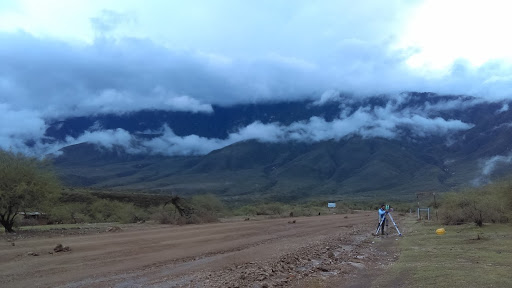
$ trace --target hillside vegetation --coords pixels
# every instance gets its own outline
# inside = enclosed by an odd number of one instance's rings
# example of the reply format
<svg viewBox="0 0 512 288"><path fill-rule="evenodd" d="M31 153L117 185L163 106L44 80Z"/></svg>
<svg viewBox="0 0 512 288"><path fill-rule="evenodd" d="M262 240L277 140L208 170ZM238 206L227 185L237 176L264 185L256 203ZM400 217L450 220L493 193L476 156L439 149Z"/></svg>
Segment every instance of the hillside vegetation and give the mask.
<svg viewBox="0 0 512 288"><path fill-rule="evenodd" d="M252 217L262 215L275 217L308 216L330 213L345 213L355 209L374 210L382 203L391 203L396 210L403 212L415 210L417 203L404 198L397 200L400 193L379 194L366 198L357 193L339 196L336 192L331 195L302 190L302 197L297 197L291 202L291 195L273 190L285 183L298 189L304 189L308 180L301 179L298 175L318 172L316 176L346 189L353 178L334 177L349 174L343 159L350 156L351 162L372 163L368 166L377 166L386 155L397 156L391 153L387 142L382 143L377 140L370 142L359 139L360 142L347 142L340 148L338 143L325 143L315 152L302 153L305 146L298 145L290 149L280 151L255 160L250 163L243 157L251 157L249 152L243 150L238 154L233 150L219 150L209 156L216 160L209 162L203 159L190 166L189 171L211 171L213 182L218 170L245 168L249 170L250 165L263 166L269 161L284 164L263 168L267 170L266 177L289 174L273 185L259 188L261 193L244 197L224 191L220 193L202 193L200 189L191 194L170 193L164 189L127 189L123 190L99 188L65 188L60 191L53 191L59 188L50 189L52 203L43 207L38 207L37 203L30 203L16 210L31 212L27 209L40 209L49 223L64 223L109 222L132 223L152 220L159 223L169 223L180 224L214 222L223 217L235 216ZM512 206L512 180L503 180L477 188L470 188L453 192L440 192L437 200L427 199L421 205L434 208L436 219L445 224L475 223L481 227L484 223L507 223L512 216L508 208ZM415 176L420 169L412 156L408 161L385 166L388 172L396 174L387 181ZM9 159L13 159L17 166L38 167L49 163L9 152L1 152ZM343 146L360 145L362 154L349 154L339 153ZM249 142L235 145L247 149L264 149L266 144L255 142ZM379 183L386 185L385 180L377 178L373 172L367 175L374 181L367 181L369 186ZM224 158L217 155L234 152L233 162L221 162ZM19 225L30 225L32 220L18 217ZM301 156L292 160L282 160L299 150ZM300 166L289 164L304 158L316 159L306 161ZM23 199L25 193L34 193L24 189L13 191ZM54 183L50 169L41 170L42 175L51 175L49 183ZM253 184L248 177L246 182L231 184L245 187ZM327 202L337 202L337 209L326 209ZM325 160L328 156L331 161L331 167L318 159ZM10 170L9 165L4 161L5 174ZM315 169L307 165L317 163ZM301 167L306 171L300 172L297 167ZM16 189L23 186L10 185ZM5 190L6 195L12 193ZM367 169L373 170L363 165Z"/></svg>
<svg viewBox="0 0 512 288"><path fill-rule="evenodd" d="M333 209L327 208L327 201L321 200L287 202L265 201L261 199L256 201L233 202L224 200L212 194L205 194L182 198L176 195L160 194L149 194L144 191L121 192L117 191L96 189L66 188L61 193L59 197L51 207L44 211L48 216L49 223L67 223L74 224L96 222L108 222L131 223L150 221L165 224L182 224L216 222L221 218L237 216L249 219L260 216L273 217L289 217L322 215L336 213L349 213L354 210L376 210L381 203L389 203L399 214L415 210L418 203L411 201L399 201L382 198L373 200L353 198L336 201L337 207ZM508 223L512 218L512 214L509 208L512 204L512 181L504 180L499 182L480 187L452 192L442 193L435 203L431 196L421 200L421 207L432 207L431 217L441 224L450 225L458 225L472 223L481 226L487 223ZM27 225L34 224L29 220L23 220L20 224Z"/></svg>
<svg viewBox="0 0 512 288"><path fill-rule="evenodd" d="M129 157L125 159L108 161L108 154L101 156L104 152L87 143L65 148L65 157L56 159L55 164L65 184L76 186L103 188L144 190L168 194L189 195L211 193L223 198L242 199L249 201L264 199L271 201L295 201L299 199L314 199L321 197L328 199L344 198L344 196L373 198L378 197L405 198L412 199L416 191L447 191L453 186L446 181L450 176L438 156L432 151L423 151L411 144L405 145L399 142L383 139L364 139L356 137L347 140L331 141L312 144L302 143L292 143L274 144L251 141L237 143L204 156L184 157L162 157L150 156L142 158Z"/></svg>

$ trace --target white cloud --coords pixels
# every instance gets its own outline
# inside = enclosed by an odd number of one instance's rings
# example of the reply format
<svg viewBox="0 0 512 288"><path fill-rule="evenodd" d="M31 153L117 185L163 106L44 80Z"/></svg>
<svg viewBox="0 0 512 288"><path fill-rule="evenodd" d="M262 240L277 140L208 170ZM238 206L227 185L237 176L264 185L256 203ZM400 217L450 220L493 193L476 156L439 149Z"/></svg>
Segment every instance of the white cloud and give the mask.
<svg viewBox="0 0 512 288"><path fill-rule="evenodd" d="M474 99L468 99L458 98L460 99L447 100L439 101L432 104L432 103L428 101L424 103L425 111L430 112L440 111L455 110L463 110L470 107L483 102L485 100L476 98Z"/></svg>
<svg viewBox="0 0 512 288"><path fill-rule="evenodd" d="M505 156L501 155L497 155L492 157L485 161L485 162L482 169L482 174L487 177L490 176L497 166L501 164L507 164L512 162L512 155Z"/></svg>
<svg viewBox="0 0 512 288"><path fill-rule="evenodd" d="M103 36L108 35L114 31L118 27L124 24L132 24L136 23L136 18L135 16L117 12L115 11L104 9L106 10L102 10L98 16L90 18L90 23L94 32L95 32L97 36Z"/></svg>
<svg viewBox="0 0 512 288"><path fill-rule="evenodd" d="M228 135L225 139L207 138L196 135L178 136L166 125L159 131L145 131L145 134L152 134L156 136L149 140L141 139L122 129L98 130L102 127L95 124L92 129L77 137L67 137L65 142L56 144L52 147L45 145L38 147L46 151L54 151L61 147L82 142L90 142L110 149L115 146L122 146L129 153L142 153L172 155L202 155L227 146L237 142L249 140L272 143L293 141L310 143L334 139L338 140L356 135L366 138L381 137L391 139L398 137L407 131L418 137L427 137L431 135L448 135L453 132L470 129L473 125L456 120L446 120L440 117L430 118L416 114L412 110L400 111L396 105L389 104L385 107L362 107L348 116L328 121L320 117L312 117L308 120L295 122L287 126L277 123L270 123L266 124L256 121Z"/></svg>
<svg viewBox="0 0 512 288"><path fill-rule="evenodd" d="M84 99L79 103L80 111L74 111L74 115L83 115L106 114L111 113L115 114L142 110L146 109L175 111L179 111L209 113L213 112L213 107L209 104L204 104L197 100L187 95L174 95L165 91L164 89L158 87L144 96L140 95L134 95L128 91L122 92L111 89L105 90L96 95L91 95L90 98Z"/></svg>
<svg viewBox="0 0 512 288"><path fill-rule="evenodd" d="M149 153L168 155L204 155L214 150L219 149L228 144L226 141L215 139L210 139L194 135L190 135L183 137L177 136L171 131L162 136L142 143L143 147L146 148Z"/></svg>
<svg viewBox="0 0 512 288"><path fill-rule="evenodd" d="M491 176L498 166L506 165L512 163L512 153L507 155L496 155L481 161L481 175L472 180L472 185L479 186L485 184L489 182Z"/></svg>
<svg viewBox="0 0 512 288"><path fill-rule="evenodd" d="M36 111L23 109L23 110L14 109L7 104L0 103L0 148L6 150L12 149L12 150L25 152L30 149L27 145L26 142L36 139L43 139L45 131L47 127L40 114Z"/></svg>
<svg viewBox="0 0 512 288"><path fill-rule="evenodd" d="M325 104L329 102L337 102L341 100L340 96L340 92L334 89L324 91L320 96L320 99L317 100L313 102L314 105L318 105L320 106Z"/></svg>
<svg viewBox="0 0 512 288"><path fill-rule="evenodd" d="M501 108L495 112L495 114L499 114L505 112L509 110L509 106L506 102L505 104L503 104Z"/></svg>
<svg viewBox="0 0 512 288"><path fill-rule="evenodd" d="M404 124L410 125L415 133L419 136L423 136L439 134L443 135L451 131L457 131L466 130L471 128L475 125L465 123L459 120L446 120L440 117L437 117L433 119L422 117L424 116L415 115L411 118L402 118L400 122Z"/></svg>
<svg viewBox="0 0 512 288"><path fill-rule="evenodd" d="M230 133L228 137L228 142L233 143L237 142L251 139L255 139L259 140L263 142L279 142L288 140L285 134L285 130L286 128L276 123L264 124L258 121L257 121L241 129L236 133Z"/></svg>
<svg viewBox="0 0 512 288"><path fill-rule="evenodd" d="M104 147L110 149L115 146L122 146L129 149L133 143L134 139L132 135L128 132L122 129L115 129L113 130L87 131L75 139L69 136L65 140L70 144L75 144L85 142L96 144Z"/></svg>
<svg viewBox="0 0 512 288"><path fill-rule="evenodd" d="M178 96L170 97L164 101L164 104L169 105L173 111L180 111L201 112L205 112L209 113L213 112L213 107L209 104L203 104L199 101L186 95Z"/></svg>

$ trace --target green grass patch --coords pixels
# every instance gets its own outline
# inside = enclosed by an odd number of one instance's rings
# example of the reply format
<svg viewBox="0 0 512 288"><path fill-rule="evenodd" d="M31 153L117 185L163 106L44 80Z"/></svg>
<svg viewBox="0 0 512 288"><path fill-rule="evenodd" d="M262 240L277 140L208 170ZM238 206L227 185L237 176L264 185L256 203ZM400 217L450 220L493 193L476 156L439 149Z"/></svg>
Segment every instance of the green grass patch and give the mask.
<svg viewBox="0 0 512 288"><path fill-rule="evenodd" d="M436 223L417 222L413 217L404 220L402 224L405 224L405 236L399 240L400 257L378 282L379 287L512 287L512 228L510 224L487 224L481 227L471 224L452 226L442 226ZM437 228L446 228L446 234L438 236L435 232Z"/></svg>

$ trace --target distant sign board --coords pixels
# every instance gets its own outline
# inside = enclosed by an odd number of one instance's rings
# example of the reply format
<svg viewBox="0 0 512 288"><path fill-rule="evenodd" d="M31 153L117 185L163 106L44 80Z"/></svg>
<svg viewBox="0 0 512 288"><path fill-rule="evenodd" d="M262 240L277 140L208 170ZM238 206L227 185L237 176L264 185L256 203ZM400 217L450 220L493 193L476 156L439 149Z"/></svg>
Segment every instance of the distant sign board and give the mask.
<svg viewBox="0 0 512 288"><path fill-rule="evenodd" d="M335 208L336 207L336 203L328 203L328 208Z"/></svg>

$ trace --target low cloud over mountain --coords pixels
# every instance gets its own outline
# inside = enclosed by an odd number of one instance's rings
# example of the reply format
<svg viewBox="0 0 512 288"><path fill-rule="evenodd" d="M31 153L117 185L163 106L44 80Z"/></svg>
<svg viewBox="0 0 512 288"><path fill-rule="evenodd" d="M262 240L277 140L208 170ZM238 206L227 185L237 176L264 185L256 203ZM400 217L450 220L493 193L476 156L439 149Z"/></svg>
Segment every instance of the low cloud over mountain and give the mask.
<svg viewBox="0 0 512 288"><path fill-rule="evenodd" d="M257 119L242 125L235 125L237 119L223 128L227 132L225 137L208 137L204 135L191 133L178 136L173 130L174 123L163 122L157 127L143 130L139 127L127 127L105 128L98 120L82 131L74 131L77 136L64 135L60 140L51 141L51 137L40 135L47 142L37 141L30 147L35 151L41 151L54 152L62 147L83 142L90 142L108 148L115 146L124 147L128 153L137 154L188 155L202 155L240 141L253 140L270 143L295 142L310 143L331 140L339 140L345 137L360 136L364 138L376 137L394 139L404 136L422 138L436 136L448 137L453 133L470 129L475 124L451 118L439 113L449 110L459 111L464 107L470 107L481 102L471 98L464 101L455 97L441 97L434 95L430 98L420 99L416 94L401 94L393 96L384 96L369 98L360 98L338 94L336 98L320 107L313 102L300 102L304 115L297 118L292 116L276 121L271 118L282 113L287 113L285 105L282 111L274 111L275 115L264 119ZM333 117L320 116L327 107L333 110ZM234 117L227 115L216 115L213 108L206 117ZM54 123L53 128L59 130L63 124ZM194 113L189 113L190 121L195 122ZM132 122L142 121L134 115ZM319 116L309 110L316 109ZM149 137L140 137L139 134L150 135ZM39 122L40 127L44 127L43 122ZM434 109L434 107L443 107L443 109ZM212 118L204 122L217 120ZM131 118L129 113L124 118ZM416 103L419 99L424 102Z"/></svg>
<svg viewBox="0 0 512 288"><path fill-rule="evenodd" d="M483 102L500 102L512 96L512 65L506 53L493 47L507 47L508 43L474 41L473 37L451 37L433 40L429 37L442 36L449 27L431 25L428 12L434 3L427 1L410 2L397 0L385 2L321 1L314 4L297 0L294 6L267 0L247 5L231 1L181 3L179 7L172 3L142 6L123 1L114 1L103 4L77 1L73 6L64 1L52 2L42 11L36 2L1 6L0 51L0 148L40 155L80 141L92 141L109 148L113 144L125 147L132 153L203 154L236 142L251 139L267 142L297 141L310 142L338 139L349 136L396 138L406 132L418 137L444 135L473 128L473 120L440 112L466 109ZM99 115L126 115L143 111L160 111L209 115L218 113L215 107L308 101L308 105L321 107L334 106L338 110L332 118L314 114L287 122L255 119L227 128L224 136L178 133L175 126L163 123L149 131L134 131L121 127L89 127L57 139L44 132L58 127L57 123L78 117L93 118ZM476 98L451 98L441 101L425 101L412 106L400 104L408 101L403 91L427 91L448 95L468 95ZM473 12L485 18L490 12L470 2L461 21L471 28ZM450 49L460 42L469 44L459 57ZM151 139L139 139L135 133L161 133ZM491 52L492 57L482 58L476 43ZM369 105L365 99L375 99L376 94L380 105ZM508 111L506 102L496 113ZM41 18L37 11L53 14ZM455 8L446 3L444 12ZM452 21L443 15L437 21ZM419 30L425 39L417 38Z"/></svg>

